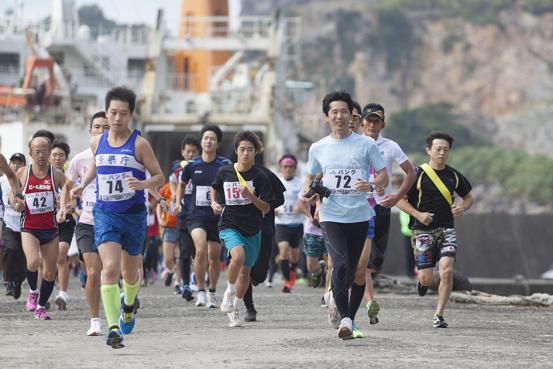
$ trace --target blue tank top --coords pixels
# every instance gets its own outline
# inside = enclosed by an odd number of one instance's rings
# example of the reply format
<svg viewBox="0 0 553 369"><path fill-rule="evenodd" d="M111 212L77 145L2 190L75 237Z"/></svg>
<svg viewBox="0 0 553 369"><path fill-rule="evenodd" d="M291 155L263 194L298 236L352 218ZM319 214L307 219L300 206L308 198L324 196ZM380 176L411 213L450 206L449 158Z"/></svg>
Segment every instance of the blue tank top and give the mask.
<svg viewBox="0 0 553 369"><path fill-rule="evenodd" d="M135 129L125 144L119 147L111 147L107 139L108 131L104 132L101 137L99 143L95 156L95 160L97 172L96 184L97 188L96 206L105 211L117 212L121 213L140 205L145 206L145 195L143 190L136 191L129 188L127 183L126 178L132 176L139 180L146 180L146 171L142 163L138 162L135 156L135 142L138 135L140 135L140 131Z"/></svg>

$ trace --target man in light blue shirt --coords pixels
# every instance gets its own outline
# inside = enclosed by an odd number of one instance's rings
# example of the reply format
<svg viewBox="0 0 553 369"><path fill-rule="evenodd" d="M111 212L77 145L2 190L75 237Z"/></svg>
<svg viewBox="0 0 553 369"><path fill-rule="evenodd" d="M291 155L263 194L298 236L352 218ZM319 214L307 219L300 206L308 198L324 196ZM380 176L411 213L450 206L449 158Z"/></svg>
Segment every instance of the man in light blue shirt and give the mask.
<svg viewBox="0 0 553 369"><path fill-rule="evenodd" d="M368 219L375 214L368 201L368 193L373 191L373 187L369 182L369 167L374 166L376 173L374 183L377 189L384 189L388 183L388 177L383 159L373 139L351 132L349 128L353 106L351 96L344 92L333 92L325 96L323 104L324 119L330 124L331 134L310 146L308 161L308 175L303 189L309 194L309 187L315 178L320 178L323 184L329 191L328 198L315 193L306 200L313 202L317 200L319 220L329 242L328 251L333 264L332 279L332 292L341 319L338 327L338 337L344 339L352 339L353 329L353 320L361 302L365 287L353 283L357 264L362 251L368 228Z"/></svg>

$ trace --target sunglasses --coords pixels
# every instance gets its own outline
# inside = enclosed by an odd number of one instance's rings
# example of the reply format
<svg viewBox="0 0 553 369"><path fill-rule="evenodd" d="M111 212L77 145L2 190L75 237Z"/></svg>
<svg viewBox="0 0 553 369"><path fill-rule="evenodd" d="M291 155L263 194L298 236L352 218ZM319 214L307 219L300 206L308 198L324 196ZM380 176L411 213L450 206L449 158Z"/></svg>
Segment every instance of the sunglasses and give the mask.
<svg viewBox="0 0 553 369"><path fill-rule="evenodd" d="M357 121L361 121L362 117L360 114L355 113L353 114L352 115L352 120Z"/></svg>

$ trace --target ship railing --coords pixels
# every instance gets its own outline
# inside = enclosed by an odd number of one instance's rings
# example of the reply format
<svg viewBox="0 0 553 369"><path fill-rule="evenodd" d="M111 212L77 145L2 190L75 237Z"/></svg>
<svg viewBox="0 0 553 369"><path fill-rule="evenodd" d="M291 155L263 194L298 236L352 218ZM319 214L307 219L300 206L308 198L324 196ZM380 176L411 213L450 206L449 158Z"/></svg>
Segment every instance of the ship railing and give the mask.
<svg viewBox="0 0 553 369"><path fill-rule="evenodd" d="M273 21L272 17L256 16L241 16L235 22L232 17L222 16L189 16L182 19L180 26L181 34L188 38L206 38L234 36L251 37L269 37Z"/></svg>

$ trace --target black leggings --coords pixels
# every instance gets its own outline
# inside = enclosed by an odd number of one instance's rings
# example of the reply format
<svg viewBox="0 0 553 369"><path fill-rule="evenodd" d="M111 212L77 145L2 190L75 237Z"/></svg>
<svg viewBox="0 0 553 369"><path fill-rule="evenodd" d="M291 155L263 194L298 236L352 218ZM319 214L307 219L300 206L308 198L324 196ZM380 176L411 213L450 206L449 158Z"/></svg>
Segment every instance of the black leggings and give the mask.
<svg viewBox="0 0 553 369"><path fill-rule="evenodd" d="M14 282L19 285L26 279L26 258L23 251L20 232L15 232L6 226L5 225L3 231L4 251L5 280L9 282Z"/></svg>
<svg viewBox="0 0 553 369"><path fill-rule="evenodd" d="M322 228L329 242L327 246L329 255L331 257L333 265L332 276L332 289L335 302L341 318L349 317L349 290L353 283L359 259L361 255L368 230L368 221L356 223L347 223L325 222L321 223Z"/></svg>

